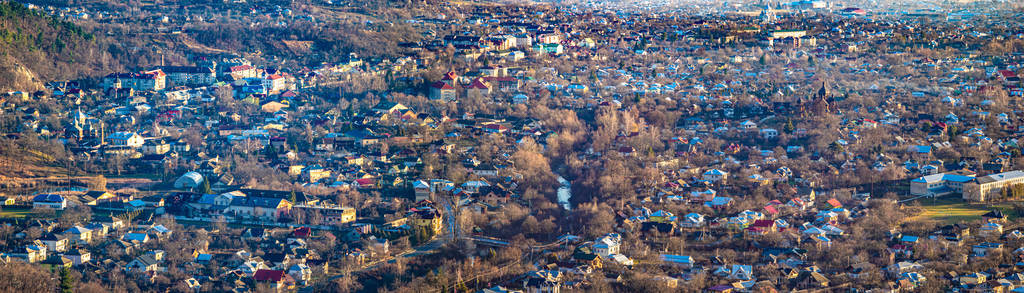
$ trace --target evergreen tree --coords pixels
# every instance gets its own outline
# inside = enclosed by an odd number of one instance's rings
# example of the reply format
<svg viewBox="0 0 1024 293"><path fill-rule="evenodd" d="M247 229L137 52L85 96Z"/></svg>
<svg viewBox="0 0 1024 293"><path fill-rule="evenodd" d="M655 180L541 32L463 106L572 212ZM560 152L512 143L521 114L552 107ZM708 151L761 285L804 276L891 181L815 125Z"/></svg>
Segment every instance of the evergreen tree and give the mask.
<svg viewBox="0 0 1024 293"><path fill-rule="evenodd" d="M60 291L63 293L72 293L74 285L75 280L70 274L69 269L65 267L61 269L59 274L60 280Z"/></svg>
<svg viewBox="0 0 1024 293"><path fill-rule="evenodd" d="M213 194L209 179L205 177L203 177L203 182L201 188L202 195L203 194Z"/></svg>
<svg viewBox="0 0 1024 293"><path fill-rule="evenodd" d="M837 142L834 142L829 145L828 149L834 153L835 154L837 154L843 152L844 150L843 146L841 145Z"/></svg>
<svg viewBox="0 0 1024 293"><path fill-rule="evenodd" d="M292 204L296 203L297 199L297 195L295 191L293 189L290 194L289 200Z"/></svg>
<svg viewBox="0 0 1024 293"><path fill-rule="evenodd" d="M273 145L269 145L264 148L264 154L266 158L272 160L277 158L278 156L278 149L272 146Z"/></svg>

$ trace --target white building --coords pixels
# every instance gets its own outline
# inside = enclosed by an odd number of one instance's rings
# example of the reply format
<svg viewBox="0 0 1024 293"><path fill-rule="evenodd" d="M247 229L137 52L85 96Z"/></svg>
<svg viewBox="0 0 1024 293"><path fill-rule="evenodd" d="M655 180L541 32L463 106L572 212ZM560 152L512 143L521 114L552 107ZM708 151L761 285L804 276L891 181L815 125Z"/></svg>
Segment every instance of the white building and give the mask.
<svg viewBox="0 0 1024 293"><path fill-rule="evenodd" d="M160 69L167 74L167 79L168 79L178 85L211 85L217 82L215 70L209 67L183 66L167 66Z"/></svg>
<svg viewBox="0 0 1024 293"><path fill-rule="evenodd" d="M140 135L134 132L115 132L106 138L110 144L115 146L140 147L144 144L144 138Z"/></svg>
<svg viewBox="0 0 1024 293"><path fill-rule="evenodd" d="M1017 170L979 177L974 180L963 184L963 199L973 201L985 201L994 198L999 198L1003 189L1019 184L1024 184L1024 171Z"/></svg>
<svg viewBox="0 0 1024 293"><path fill-rule="evenodd" d="M192 171L185 174L176 180L174 184L174 188L179 189L190 189L199 187L202 183L204 179L200 173Z"/></svg>
<svg viewBox="0 0 1024 293"><path fill-rule="evenodd" d="M708 181L714 183L720 183L718 182L725 183L728 176L728 172L716 169L712 169L703 173L702 178L703 180Z"/></svg>
<svg viewBox="0 0 1024 293"><path fill-rule="evenodd" d="M593 247L593 252L607 259L611 254L618 254L620 246L621 240L621 236L616 233L609 233L597 239Z"/></svg>
<svg viewBox="0 0 1024 293"><path fill-rule="evenodd" d="M162 70L158 69L157 70L145 71L138 73L112 73L104 77L103 83L104 89L115 88L131 88L138 91L158 91L165 88L167 76Z"/></svg>
<svg viewBox="0 0 1024 293"><path fill-rule="evenodd" d="M930 175L920 177L911 181L910 191L911 195L918 196L930 196L928 197L942 196L954 193L962 193L964 189L964 185L974 180L976 177L949 173L943 173Z"/></svg>
<svg viewBox="0 0 1024 293"><path fill-rule="evenodd" d="M67 200L63 196L56 194L41 194L33 197L33 208L46 208L56 210L64 210L67 206Z"/></svg>

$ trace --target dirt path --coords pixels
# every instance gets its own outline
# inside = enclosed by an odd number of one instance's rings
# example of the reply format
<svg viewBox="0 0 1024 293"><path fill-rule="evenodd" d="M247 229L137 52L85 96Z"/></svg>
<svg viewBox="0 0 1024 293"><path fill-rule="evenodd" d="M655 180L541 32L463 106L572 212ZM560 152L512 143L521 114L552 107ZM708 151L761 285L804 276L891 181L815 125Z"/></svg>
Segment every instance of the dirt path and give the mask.
<svg viewBox="0 0 1024 293"><path fill-rule="evenodd" d="M179 39L181 43L190 49L199 51L203 51L217 53L232 53L225 50L214 48L201 44L197 43L191 38L183 34L179 35Z"/></svg>

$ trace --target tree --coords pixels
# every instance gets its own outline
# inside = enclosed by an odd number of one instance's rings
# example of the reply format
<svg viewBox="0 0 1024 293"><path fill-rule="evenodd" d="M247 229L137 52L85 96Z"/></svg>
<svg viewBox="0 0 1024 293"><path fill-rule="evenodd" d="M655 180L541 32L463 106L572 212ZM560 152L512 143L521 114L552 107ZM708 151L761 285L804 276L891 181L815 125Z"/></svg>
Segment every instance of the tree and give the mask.
<svg viewBox="0 0 1024 293"><path fill-rule="evenodd" d="M98 282L95 281L81 284L77 289L76 292L83 293L101 293L110 292L108 289L104 288L102 284Z"/></svg>
<svg viewBox="0 0 1024 293"><path fill-rule="evenodd" d="M88 221L92 214L91 209L89 206L83 204L79 204L63 211L59 220L62 227L71 227L71 226L86 222Z"/></svg>
<svg viewBox="0 0 1024 293"><path fill-rule="evenodd" d="M213 194L213 192L210 184L210 180L207 178L203 178L203 182L201 188L202 195L203 194Z"/></svg>
<svg viewBox="0 0 1024 293"><path fill-rule="evenodd" d="M0 291L5 292L53 292L57 285L53 281L53 274L37 266L19 261L16 261L0 264Z"/></svg>
<svg viewBox="0 0 1024 293"><path fill-rule="evenodd" d="M829 145L828 149L834 154L838 154L844 151L844 150L843 146L836 141L835 141L830 144Z"/></svg>
<svg viewBox="0 0 1024 293"><path fill-rule="evenodd" d="M99 175L90 180L88 184L88 188L91 190L95 190L104 191L106 190L107 179L103 175Z"/></svg>
<svg viewBox="0 0 1024 293"><path fill-rule="evenodd" d="M792 119L788 119L783 129L785 133L789 134L792 133L795 129Z"/></svg>
<svg viewBox="0 0 1024 293"><path fill-rule="evenodd" d="M71 275L69 269L65 267L65 268L61 269L59 274L60 278L60 291L63 293L72 293L73 291L75 280Z"/></svg>
<svg viewBox="0 0 1024 293"><path fill-rule="evenodd" d="M264 154L267 160L276 160L278 156L278 149L274 147L272 146L274 145L267 145L264 149Z"/></svg>
<svg viewBox="0 0 1024 293"><path fill-rule="evenodd" d="M216 88L214 92L216 98L216 102L219 106L227 108L235 104L235 100L233 98L233 89L229 86L222 86Z"/></svg>

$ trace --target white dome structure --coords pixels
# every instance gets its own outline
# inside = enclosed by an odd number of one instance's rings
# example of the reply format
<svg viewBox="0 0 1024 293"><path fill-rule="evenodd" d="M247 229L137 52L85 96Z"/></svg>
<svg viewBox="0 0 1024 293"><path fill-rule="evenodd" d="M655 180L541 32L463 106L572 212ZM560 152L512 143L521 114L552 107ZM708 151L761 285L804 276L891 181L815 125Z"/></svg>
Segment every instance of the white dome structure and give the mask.
<svg viewBox="0 0 1024 293"><path fill-rule="evenodd" d="M174 184L174 188L179 189L191 189L199 187L202 183L204 179L200 173L194 171L186 173L176 180Z"/></svg>

